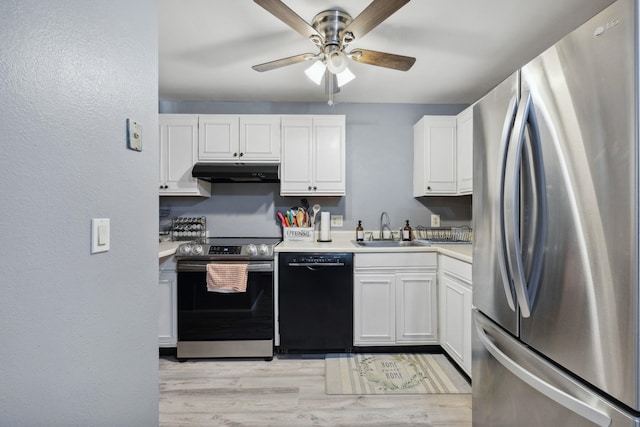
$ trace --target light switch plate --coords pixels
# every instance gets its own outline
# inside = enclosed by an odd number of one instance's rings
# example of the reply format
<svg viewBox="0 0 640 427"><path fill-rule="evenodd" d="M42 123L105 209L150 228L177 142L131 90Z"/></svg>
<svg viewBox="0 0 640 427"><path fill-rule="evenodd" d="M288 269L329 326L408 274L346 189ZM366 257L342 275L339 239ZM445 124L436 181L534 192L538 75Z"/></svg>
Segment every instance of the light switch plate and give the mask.
<svg viewBox="0 0 640 427"><path fill-rule="evenodd" d="M97 253L106 252L110 250L110 218L94 218L91 222L91 254Z"/></svg>
<svg viewBox="0 0 640 427"><path fill-rule="evenodd" d="M343 227L343 216L341 215L331 215L331 226L334 227Z"/></svg>
<svg viewBox="0 0 640 427"><path fill-rule="evenodd" d="M432 214L431 217L431 227L439 227L441 226L440 219L440 215L434 214Z"/></svg>
<svg viewBox="0 0 640 427"><path fill-rule="evenodd" d="M142 151L142 137L141 133L142 131L142 127L139 123L128 118L127 121L127 145L129 149L137 151Z"/></svg>

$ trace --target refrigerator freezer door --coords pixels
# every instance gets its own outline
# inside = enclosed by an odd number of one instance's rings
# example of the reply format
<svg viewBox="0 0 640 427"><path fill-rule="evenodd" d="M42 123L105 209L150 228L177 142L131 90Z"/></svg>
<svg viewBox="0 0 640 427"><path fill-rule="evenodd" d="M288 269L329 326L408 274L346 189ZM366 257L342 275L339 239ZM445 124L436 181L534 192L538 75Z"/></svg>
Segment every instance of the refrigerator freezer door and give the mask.
<svg viewBox="0 0 640 427"><path fill-rule="evenodd" d="M640 419L605 400L532 352L476 310L474 310L473 375L473 427L519 426L524 427L555 426L559 425L575 427L611 426L616 427L640 425Z"/></svg>
<svg viewBox="0 0 640 427"><path fill-rule="evenodd" d="M547 229L543 243L544 256L539 275L539 288L529 317L520 319L520 339L542 354L631 408L640 410L639 382L638 249L637 121L636 48L634 41L636 9L636 1L620 0L592 19L527 65L521 70L521 92L531 94L539 125L546 186L546 203ZM531 206L524 201L521 205L523 223L527 222Z"/></svg>
<svg viewBox="0 0 640 427"><path fill-rule="evenodd" d="M502 205L504 181L504 176L499 172L504 170L509 139L517 109L519 78L516 72L479 101L474 107L474 153L473 157L474 183L473 226L474 233L473 256L474 263L473 274L473 305L513 334L517 334L517 320L515 295L506 266L506 244L503 229L504 222Z"/></svg>

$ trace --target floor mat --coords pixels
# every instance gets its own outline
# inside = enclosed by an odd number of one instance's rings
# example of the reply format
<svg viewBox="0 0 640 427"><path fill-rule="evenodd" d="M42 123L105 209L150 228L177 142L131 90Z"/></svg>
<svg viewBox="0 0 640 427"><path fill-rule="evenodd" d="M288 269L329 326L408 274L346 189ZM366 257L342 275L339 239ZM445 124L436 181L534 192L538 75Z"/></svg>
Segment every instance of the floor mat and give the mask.
<svg viewBox="0 0 640 427"><path fill-rule="evenodd" d="M471 393L470 385L445 356L441 354L327 354L325 361L325 394L446 394Z"/></svg>

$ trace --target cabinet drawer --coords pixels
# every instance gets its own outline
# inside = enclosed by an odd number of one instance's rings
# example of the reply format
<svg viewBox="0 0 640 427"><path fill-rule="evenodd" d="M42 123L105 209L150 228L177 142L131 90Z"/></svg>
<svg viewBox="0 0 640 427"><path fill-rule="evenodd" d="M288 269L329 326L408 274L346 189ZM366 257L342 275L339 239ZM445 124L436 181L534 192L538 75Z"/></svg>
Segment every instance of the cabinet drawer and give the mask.
<svg viewBox="0 0 640 427"><path fill-rule="evenodd" d="M466 281L471 285L472 279L472 264L444 255L440 255L440 269L444 274L449 273L454 276Z"/></svg>
<svg viewBox="0 0 640 427"><path fill-rule="evenodd" d="M370 268L387 267L394 268L417 267L437 267L437 254L434 252L408 252L396 253L382 252L380 253L356 253L354 256L354 264L356 269L361 268Z"/></svg>

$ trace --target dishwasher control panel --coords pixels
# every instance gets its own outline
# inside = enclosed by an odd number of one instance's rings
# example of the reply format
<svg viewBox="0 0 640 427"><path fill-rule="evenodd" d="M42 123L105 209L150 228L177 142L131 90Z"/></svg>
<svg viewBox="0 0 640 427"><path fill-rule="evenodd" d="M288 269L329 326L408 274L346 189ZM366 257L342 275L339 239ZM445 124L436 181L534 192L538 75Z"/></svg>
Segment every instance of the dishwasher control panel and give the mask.
<svg viewBox="0 0 640 427"><path fill-rule="evenodd" d="M290 266L343 266L348 259L350 259L351 254L293 254L286 256L286 263Z"/></svg>

